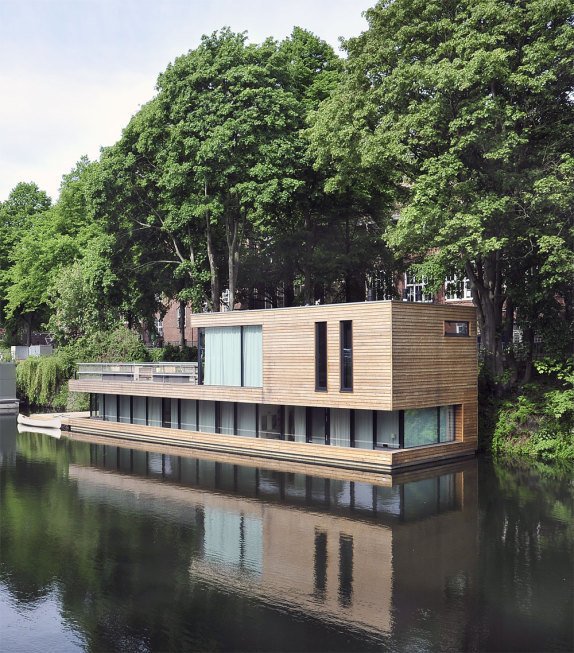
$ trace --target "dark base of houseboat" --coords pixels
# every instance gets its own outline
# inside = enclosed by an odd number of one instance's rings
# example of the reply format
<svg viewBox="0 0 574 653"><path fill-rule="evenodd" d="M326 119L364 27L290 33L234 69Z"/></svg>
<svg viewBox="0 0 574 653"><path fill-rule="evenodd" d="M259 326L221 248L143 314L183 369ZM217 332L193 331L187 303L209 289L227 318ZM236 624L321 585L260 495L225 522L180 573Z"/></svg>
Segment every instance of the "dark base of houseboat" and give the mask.
<svg viewBox="0 0 574 653"><path fill-rule="evenodd" d="M404 449L367 450L332 446L327 447L311 443L301 443L276 440L238 437L218 434L104 421L91 418L63 418L62 428L75 433L81 433L105 436L124 441L157 444L200 451L218 452L239 457L257 458L261 460L274 460L354 471L388 474L401 470L450 462L459 458L475 456L475 446L461 441L456 441Z"/></svg>

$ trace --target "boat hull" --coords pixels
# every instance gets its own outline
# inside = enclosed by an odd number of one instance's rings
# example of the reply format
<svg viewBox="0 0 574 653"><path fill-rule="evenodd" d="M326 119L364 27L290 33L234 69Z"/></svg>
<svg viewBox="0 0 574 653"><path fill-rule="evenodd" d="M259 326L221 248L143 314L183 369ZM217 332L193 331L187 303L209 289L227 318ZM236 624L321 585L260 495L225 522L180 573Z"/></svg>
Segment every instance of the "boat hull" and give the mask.
<svg viewBox="0 0 574 653"><path fill-rule="evenodd" d="M17 420L18 424L25 426L36 428L61 430L62 420L61 415L47 416L31 415L30 417L19 413Z"/></svg>

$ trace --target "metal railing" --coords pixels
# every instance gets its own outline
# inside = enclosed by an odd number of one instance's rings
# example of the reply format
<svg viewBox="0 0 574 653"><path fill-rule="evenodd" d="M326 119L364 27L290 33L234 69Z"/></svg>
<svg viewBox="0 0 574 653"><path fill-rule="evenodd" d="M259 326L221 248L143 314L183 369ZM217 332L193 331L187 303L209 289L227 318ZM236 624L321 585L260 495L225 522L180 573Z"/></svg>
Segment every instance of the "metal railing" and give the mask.
<svg viewBox="0 0 574 653"><path fill-rule="evenodd" d="M102 381L170 383L185 383L198 384L198 366L196 362L179 363L161 362L159 363L79 363L77 374L78 380L89 381L93 380Z"/></svg>

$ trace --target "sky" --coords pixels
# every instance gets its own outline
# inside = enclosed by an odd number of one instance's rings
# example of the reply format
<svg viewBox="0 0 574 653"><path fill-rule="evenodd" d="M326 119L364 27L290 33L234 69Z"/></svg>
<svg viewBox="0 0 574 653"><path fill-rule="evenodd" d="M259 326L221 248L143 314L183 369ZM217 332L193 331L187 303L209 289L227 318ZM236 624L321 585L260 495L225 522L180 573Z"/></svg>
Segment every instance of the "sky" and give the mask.
<svg viewBox="0 0 574 653"><path fill-rule="evenodd" d="M101 148L117 141L132 115L153 96L157 76L178 56L198 46L201 36L227 26L236 31L247 31L250 41L259 42L269 36L279 39L286 37L296 25L310 30L338 49L340 36L347 38L357 35L368 27L362 12L375 4L375 0L0 0L0 201L4 201L18 181L35 182L55 200L62 175L70 171L83 154L97 160Z"/></svg>

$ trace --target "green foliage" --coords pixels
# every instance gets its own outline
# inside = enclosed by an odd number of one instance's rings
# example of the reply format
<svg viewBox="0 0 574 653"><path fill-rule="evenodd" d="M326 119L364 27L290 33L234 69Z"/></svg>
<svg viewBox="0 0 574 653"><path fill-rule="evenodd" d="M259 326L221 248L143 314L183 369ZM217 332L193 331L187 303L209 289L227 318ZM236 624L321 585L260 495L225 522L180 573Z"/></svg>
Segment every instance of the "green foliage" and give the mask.
<svg viewBox="0 0 574 653"><path fill-rule="evenodd" d="M34 228L36 223L51 206L51 201L45 192L40 190L35 183L19 183L11 192L7 200L0 204L0 324L16 329L23 316L19 313L15 315L13 310L7 310L7 300L12 281L10 274L10 267L14 263L16 250L19 246L21 240L28 234L29 230Z"/></svg>
<svg viewBox="0 0 574 653"><path fill-rule="evenodd" d="M511 300L525 326L532 326L561 306L553 299L558 294L566 300L567 312L572 311L571 271L574 258L572 211L574 204L574 167L571 144L574 139L574 32L571 3L563 0L519 3L502 0L465 0L461 2L429 2L425 0L382 1L365 13L370 29L346 43L348 55L345 78L338 91L322 106L316 120L314 137L320 166L336 163L330 184L341 189L351 181L371 187L382 184L393 190L401 215L387 231L387 240L399 255L425 262L424 271L436 285L450 272L462 273L470 279L477 307L482 340L492 372L499 375L503 370L501 341L505 327L503 305Z"/></svg>
<svg viewBox="0 0 574 653"><path fill-rule="evenodd" d="M510 398L495 404L496 416L491 444L492 452L499 454L525 456L536 458L546 462L574 460L574 399L572 370L559 366L559 370L564 370L564 383L555 388L553 379L540 380L536 383L524 386L520 393L514 393ZM541 364L540 368L547 372L556 368L551 364Z"/></svg>
<svg viewBox="0 0 574 653"><path fill-rule="evenodd" d="M82 337L60 349L66 357L77 362L145 362L149 360L149 354L147 349L136 332L121 325L108 331L95 332Z"/></svg>
<svg viewBox="0 0 574 653"><path fill-rule="evenodd" d="M47 357L31 357L17 364L17 382L19 391L32 407L50 410L87 410L88 404L87 396L80 393L68 393L67 382L75 374L78 362L144 362L149 361L148 351L137 334L133 331L122 325L108 331L97 332L81 337L65 346L58 348L54 355Z"/></svg>
<svg viewBox="0 0 574 653"><path fill-rule="evenodd" d="M197 361L197 347L193 346L191 347L187 346L183 347L169 344L161 348L154 348L148 351L152 361L157 362L186 362Z"/></svg>
<svg viewBox="0 0 574 653"><path fill-rule="evenodd" d="M31 357L18 363L16 370L18 390L28 401L34 407L43 408L66 409L66 386L74 371L74 365L66 355L57 355L42 357Z"/></svg>

